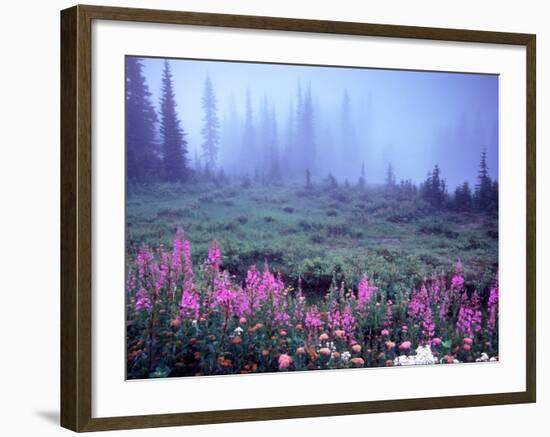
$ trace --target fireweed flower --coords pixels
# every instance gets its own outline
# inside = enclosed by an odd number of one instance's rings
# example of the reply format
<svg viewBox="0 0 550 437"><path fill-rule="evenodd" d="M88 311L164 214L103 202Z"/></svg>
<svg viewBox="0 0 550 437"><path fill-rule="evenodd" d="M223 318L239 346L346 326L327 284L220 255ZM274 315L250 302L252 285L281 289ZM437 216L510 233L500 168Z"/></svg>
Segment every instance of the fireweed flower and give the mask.
<svg viewBox="0 0 550 437"><path fill-rule="evenodd" d="M488 308L488 317L487 328L490 333L494 333L496 329L498 313L499 292L498 281L496 279L494 285L491 287L487 304Z"/></svg>
<svg viewBox="0 0 550 437"><path fill-rule="evenodd" d="M261 301L259 294L259 286L261 281L260 276L254 265L247 271L247 275L245 281L245 287L244 289L247 296L250 307L248 312L251 316L260 307Z"/></svg>
<svg viewBox="0 0 550 437"><path fill-rule="evenodd" d="M349 303L345 306L343 315L341 321L341 327L344 331L349 340L353 340L355 337L356 323L356 319L354 315L353 310Z"/></svg>
<svg viewBox="0 0 550 437"><path fill-rule="evenodd" d="M479 308L479 296L476 291L470 300L466 293L462 294L461 303L456 324L456 330L459 335L466 335L473 338L477 332L481 330L481 312Z"/></svg>
<svg viewBox="0 0 550 437"><path fill-rule="evenodd" d="M145 311L150 312L153 306L150 298L149 294L146 289L142 288L141 288L137 291L136 296L136 298L135 307L137 311Z"/></svg>
<svg viewBox="0 0 550 437"><path fill-rule="evenodd" d="M455 272L452 278L451 283L451 288L455 291L459 292L463 290L464 286L463 269L462 265L459 260L455 267Z"/></svg>
<svg viewBox="0 0 550 437"><path fill-rule="evenodd" d="M221 250L220 249L218 243L214 240L211 245L208 251L208 262L212 269L217 272L219 269L222 262Z"/></svg>
<svg viewBox="0 0 550 437"><path fill-rule="evenodd" d="M182 317L186 318L195 319L199 319L199 296L196 292L189 290L184 290L182 294L180 305L180 313Z"/></svg>
<svg viewBox="0 0 550 437"><path fill-rule="evenodd" d="M182 256L184 243L184 232L182 228L178 228L176 234L175 238L173 241L173 247L171 265L172 269L176 272L177 275L181 275L183 270Z"/></svg>
<svg viewBox="0 0 550 437"><path fill-rule="evenodd" d="M418 321L423 328L422 332L424 336L430 339L435 335L435 324L432 317L432 311L430 305L430 294L424 282L419 290L413 290L411 300L409 304L408 313L410 317Z"/></svg>
<svg viewBox="0 0 550 437"><path fill-rule="evenodd" d="M361 309L366 310L366 308L374 296L377 290L377 287L370 283L367 275L364 275L358 285L358 305Z"/></svg>
<svg viewBox="0 0 550 437"><path fill-rule="evenodd" d="M127 287L127 292L132 293L136 286L136 281L135 274L133 270L129 270L128 272Z"/></svg>
<svg viewBox="0 0 550 437"><path fill-rule="evenodd" d="M237 296L237 292L232 288L232 284L229 280L227 272L223 272L223 273L216 277L214 281L214 304L225 309L227 311L232 311L234 302Z"/></svg>
<svg viewBox="0 0 550 437"><path fill-rule="evenodd" d="M305 321L306 327L307 327L312 330L317 330L322 327L323 323L318 309L316 305L312 305L310 309L306 314Z"/></svg>
<svg viewBox="0 0 550 437"><path fill-rule="evenodd" d="M145 276L150 264L153 260L153 256L149 250L146 246L145 246L140 249L137 258L138 272L138 276L140 280L144 280Z"/></svg>
<svg viewBox="0 0 550 437"><path fill-rule="evenodd" d="M338 301L335 299L331 300L330 309L328 316L328 325L331 330L334 330L340 327L341 321L341 316Z"/></svg>

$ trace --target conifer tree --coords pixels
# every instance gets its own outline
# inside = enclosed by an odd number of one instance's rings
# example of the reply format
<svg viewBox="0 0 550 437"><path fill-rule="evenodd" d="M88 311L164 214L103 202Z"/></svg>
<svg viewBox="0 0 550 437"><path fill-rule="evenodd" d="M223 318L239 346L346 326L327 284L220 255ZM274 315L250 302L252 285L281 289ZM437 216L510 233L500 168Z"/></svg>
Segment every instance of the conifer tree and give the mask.
<svg viewBox="0 0 550 437"><path fill-rule="evenodd" d="M202 98L202 107L204 111L203 126L201 132L203 139L202 147L203 151L203 156L205 160L205 165L213 171L216 168L218 156L220 135L219 134L219 129L220 125L217 112L217 101L214 89L210 78L208 75L205 80L203 97Z"/></svg>
<svg viewBox="0 0 550 437"><path fill-rule="evenodd" d="M143 64L141 59L136 57L128 57L126 64L126 144L127 174L129 180L151 180L158 176L160 159L156 137L156 123L158 119L151 100L151 95L143 71Z"/></svg>
<svg viewBox="0 0 550 437"><path fill-rule="evenodd" d="M241 161L242 167L246 172L251 171L257 172L256 146L255 144L256 136L255 132L251 96L250 90L247 90L246 97L245 116L243 130L243 134L241 150Z"/></svg>
<svg viewBox="0 0 550 437"><path fill-rule="evenodd" d="M474 197L476 208L480 211L486 211L492 208L493 192L493 185L488 171L487 158L487 154L486 150L483 150L480 160L480 165L478 173L478 181L475 188Z"/></svg>
<svg viewBox="0 0 550 437"><path fill-rule="evenodd" d="M162 78L160 109L160 132L163 156L164 178L169 181L184 181L188 175L187 160L187 142L185 138L185 133L180 124L176 109L175 94L173 87L173 83L171 69L168 60L165 60Z"/></svg>

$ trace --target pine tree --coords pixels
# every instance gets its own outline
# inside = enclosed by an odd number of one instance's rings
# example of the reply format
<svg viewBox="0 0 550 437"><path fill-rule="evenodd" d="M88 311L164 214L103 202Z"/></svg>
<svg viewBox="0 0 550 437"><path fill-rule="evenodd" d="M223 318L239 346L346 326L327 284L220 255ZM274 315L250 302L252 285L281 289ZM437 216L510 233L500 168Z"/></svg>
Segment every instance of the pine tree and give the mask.
<svg viewBox="0 0 550 437"><path fill-rule="evenodd" d="M394 190L392 189L395 188L396 182L396 180L392 164L390 163L389 163L386 174L386 188L390 190Z"/></svg>
<svg viewBox="0 0 550 437"><path fill-rule="evenodd" d="M256 136L254 126L253 113L250 90L247 90L246 97L245 117L243 131L243 136L241 150L241 158L242 168L245 173L247 173L253 169L255 173L257 172L256 147L255 142Z"/></svg>
<svg viewBox="0 0 550 437"><path fill-rule="evenodd" d="M301 134L300 136L302 141L301 146L301 154L303 167L311 170L315 168L316 154L316 150L313 119L313 105L310 86L308 88L304 96L300 125Z"/></svg>
<svg viewBox="0 0 550 437"><path fill-rule="evenodd" d="M476 185L474 195L474 200L476 207L479 211L486 211L492 208L493 186L488 170L487 159L487 154L486 150L483 150L480 160L480 165L478 175L478 182Z"/></svg>
<svg viewBox="0 0 550 437"><path fill-rule="evenodd" d="M270 131L269 144L269 149L270 163L268 169L268 176L271 182L279 182L281 178L280 158L279 154L278 145L278 130L276 112L275 108L272 104L269 116Z"/></svg>
<svg viewBox="0 0 550 437"><path fill-rule="evenodd" d="M134 57L128 57L126 65L126 144L127 174L129 180L149 180L158 177L159 163L160 161L156 139L156 129L155 124L158 120L155 110L151 101L151 95L143 71L143 65L141 59Z"/></svg>
<svg viewBox="0 0 550 437"><path fill-rule="evenodd" d="M281 164L285 170L285 176L292 176L295 174L294 159L295 129L295 116L293 104L292 100L289 101L288 116L286 126L284 153L281 159Z"/></svg>
<svg viewBox="0 0 550 437"><path fill-rule="evenodd" d="M310 173L309 169L306 169L306 181L305 188L307 189L311 189L312 187L311 177L311 173Z"/></svg>
<svg viewBox="0 0 550 437"><path fill-rule="evenodd" d="M203 139L202 150L203 148L203 156L205 160L205 165L209 167L213 172L216 167L218 156L220 135L219 134L219 129L220 125L217 113L217 101L213 86L210 77L207 75L204 86L204 91L202 99L202 107L204 111L203 126L201 132Z"/></svg>
<svg viewBox="0 0 550 437"><path fill-rule="evenodd" d="M465 212L471 211L473 206L472 193L469 185L466 180L461 186L459 186L455 189L454 200L454 206L457 211L467 211Z"/></svg>
<svg viewBox="0 0 550 437"><path fill-rule="evenodd" d="M439 166L435 165L433 170L430 174L429 172L426 180L421 186L421 194L423 198L433 206L439 208L443 206L445 202L447 195L446 182L441 178Z"/></svg>
<svg viewBox="0 0 550 437"><path fill-rule="evenodd" d="M357 159L358 155L354 128L352 120L352 115L351 100L348 91L344 89L344 93L342 98L341 113L341 134L340 138L341 144L339 148L340 152L339 161L340 169L340 173L347 174L351 171L346 167L350 159Z"/></svg>
<svg viewBox="0 0 550 437"><path fill-rule="evenodd" d="M364 189L366 184L366 180L365 165L366 164L362 163L361 168L360 176L358 182L358 186L360 189Z"/></svg>
<svg viewBox="0 0 550 437"><path fill-rule="evenodd" d="M164 175L165 179L169 181L184 181L188 175L187 162L187 142L185 138L185 133L181 127L177 114L176 108L175 95L173 88L172 74L169 62L165 60L162 79L160 110L160 132L162 143Z"/></svg>

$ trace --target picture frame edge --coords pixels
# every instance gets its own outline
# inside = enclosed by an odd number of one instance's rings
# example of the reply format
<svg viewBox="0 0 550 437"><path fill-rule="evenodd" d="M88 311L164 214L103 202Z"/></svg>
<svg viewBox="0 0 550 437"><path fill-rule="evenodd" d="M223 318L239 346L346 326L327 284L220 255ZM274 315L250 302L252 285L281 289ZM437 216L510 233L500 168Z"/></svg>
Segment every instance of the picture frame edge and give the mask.
<svg viewBox="0 0 550 437"><path fill-rule="evenodd" d="M155 427L330 416L510 404L536 402L536 81L536 34L453 29L270 17L83 5L77 5L61 11L60 107L61 191L61 273L60 406L60 426L77 432ZM97 19L145 22L157 22L257 29L285 30L340 34L519 45L526 47L527 198L526 207L527 220L526 359L526 391L520 392L343 403L167 414L92 418L92 334L91 249L92 235L91 202L92 197L91 122L91 22Z"/></svg>

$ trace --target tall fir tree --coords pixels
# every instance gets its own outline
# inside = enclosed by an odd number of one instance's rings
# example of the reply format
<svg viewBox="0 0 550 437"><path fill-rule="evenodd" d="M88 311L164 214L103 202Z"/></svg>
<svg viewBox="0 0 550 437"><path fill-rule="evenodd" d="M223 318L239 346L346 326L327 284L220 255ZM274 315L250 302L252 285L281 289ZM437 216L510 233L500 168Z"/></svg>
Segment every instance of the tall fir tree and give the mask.
<svg viewBox="0 0 550 437"><path fill-rule="evenodd" d="M156 137L156 123L158 119L151 100L151 95L143 71L143 64L141 59L136 57L128 57L126 63L126 145L127 175L129 180L151 180L158 177L160 159Z"/></svg>
<svg viewBox="0 0 550 437"><path fill-rule="evenodd" d="M241 149L241 168L244 170L245 174L256 174L257 167L256 150L255 139L256 141L256 135L254 125L254 120L251 95L250 90L247 90L246 95L245 117L244 121L242 142Z"/></svg>
<svg viewBox="0 0 550 437"><path fill-rule="evenodd" d="M396 179L392 164L390 163L389 163L387 168L386 175L386 182L385 184L387 189L391 190L390 191L394 189L396 185Z"/></svg>
<svg viewBox="0 0 550 437"><path fill-rule="evenodd" d="M163 158L164 176L167 181L182 181L186 179L188 175L187 158L187 142L185 138L185 133L180 124L176 109L175 95L173 87L173 80L169 62L165 59L162 79L160 109L160 130Z"/></svg>
<svg viewBox="0 0 550 437"><path fill-rule="evenodd" d="M447 195L447 191L446 184L445 180L441 176L441 172L439 167L436 163L432 172L428 174L426 181L421 185L421 194L423 198L433 206L439 208L443 206L445 202Z"/></svg>
<svg viewBox="0 0 550 437"><path fill-rule="evenodd" d="M354 127L352 119L352 111L351 100L347 88L343 94L341 108L341 122L340 126L341 130L340 142L341 140L340 151L339 170L340 174L349 174L351 169L347 168L350 157L355 160L358 156L357 146Z"/></svg>
<svg viewBox="0 0 550 437"><path fill-rule="evenodd" d="M458 186L455 190L454 199L454 206L457 211L465 211L467 212L472 210L473 204L472 193L469 185L466 180L462 185Z"/></svg>
<svg viewBox="0 0 550 437"><path fill-rule="evenodd" d="M299 135L301 142L299 155L302 166L302 170L309 169L314 175L315 171L316 153L316 148L314 128L314 119L313 104L310 85L308 87L303 98L301 113L301 117L299 121L298 129L301 134Z"/></svg>
<svg viewBox="0 0 550 437"><path fill-rule="evenodd" d="M274 105L271 105L269 117L270 129L269 149L270 163L268 169L268 177L271 182L279 182L281 178L280 157L278 146L278 129L276 111Z"/></svg>
<svg viewBox="0 0 550 437"><path fill-rule="evenodd" d="M204 111L203 126L201 133L203 139L202 148L203 152L202 154L205 160L205 164L212 172L216 168L218 157L220 136L219 132L220 124L217 112L217 100L210 76L207 75L204 86L204 91L202 99L202 107Z"/></svg>
<svg viewBox="0 0 550 437"><path fill-rule="evenodd" d="M360 176L358 180L358 186L360 189L364 189L366 184L366 174L364 161L361 166Z"/></svg>
<svg viewBox="0 0 550 437"><path fill-rule="evenodd" d="M493 207L493 185L489 173L487 162L487 154L486 150L483 150L480 160L480 164L478 174L478 180L475 188L474 197L474 201L477 209L481 211L487 211Z"/></svg>
<svg viewBox="0 0 550 437"><path fill-rule="evenodd" d="M294 107L292 99L290 99L289 103L286 126L284 144L284 152L281 158L281 164L284 169L285 176L290 177L295 175L294 157L295 139L295 114Z"/></svg>

